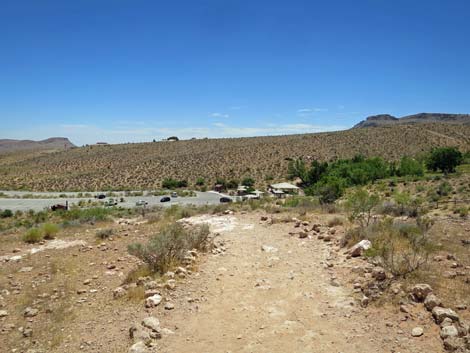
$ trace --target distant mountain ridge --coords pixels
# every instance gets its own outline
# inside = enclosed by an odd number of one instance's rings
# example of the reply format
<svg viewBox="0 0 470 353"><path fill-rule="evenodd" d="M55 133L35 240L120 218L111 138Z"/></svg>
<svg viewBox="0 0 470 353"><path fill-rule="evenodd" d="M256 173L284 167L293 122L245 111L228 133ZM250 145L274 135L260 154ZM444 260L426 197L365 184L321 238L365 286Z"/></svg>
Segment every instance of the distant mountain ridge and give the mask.
<svg viewBox="0 0 470 353"><path fill-rule="evenodd" d="M0 153L5 153L18 151L29 150L62 150L74 147L76 146L67 138L61 137L53 137L40 141L26 140L0 139Z"/></svg>
<svg viewBox="0 0 470 353"><path fill-rule="evenodd" d="M377 127L400 124L434 123L438 123L461 124L470 125L470 114L459 114L437 113L420 113L417 114L406 116L400 118L387 114L376 115L368 117L364 120L354 126L353 129L358 128Z"/></svg>

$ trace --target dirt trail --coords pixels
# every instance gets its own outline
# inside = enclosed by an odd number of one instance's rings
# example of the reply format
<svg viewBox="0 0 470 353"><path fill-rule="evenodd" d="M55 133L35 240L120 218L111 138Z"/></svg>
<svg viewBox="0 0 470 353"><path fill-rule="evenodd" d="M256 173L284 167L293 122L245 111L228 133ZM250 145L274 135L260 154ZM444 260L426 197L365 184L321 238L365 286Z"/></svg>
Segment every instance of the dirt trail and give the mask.
<svg viewBox="0 0 470 353"><path fill-rule="evenodd" d="M211 257L201 264L199 275L186 283L186 296L164 320L166 326L176 332L162 340L160 346L162 352L271 352L441 352L440 341L427 337L413 338L395 322L401 320L385 315L379 316L357 306L348 289L332 282L331 273L325 269L324 263L330 255L330 248L320 241L311 239L302 240L288 235L293 225L281 224L269 226L259 224L259 219L252 216L243 216L242 221L233 218L231 224L236 224L220 234L228 249L223 255ZM196 303L188 304L188 297L200 299Z"/></svg>

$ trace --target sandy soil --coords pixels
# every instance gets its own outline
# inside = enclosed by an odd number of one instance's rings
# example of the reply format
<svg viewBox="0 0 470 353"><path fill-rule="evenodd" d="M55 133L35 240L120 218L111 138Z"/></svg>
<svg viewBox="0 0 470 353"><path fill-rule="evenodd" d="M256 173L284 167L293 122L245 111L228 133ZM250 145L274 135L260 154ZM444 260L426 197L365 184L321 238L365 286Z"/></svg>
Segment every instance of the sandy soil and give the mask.
<svg viewBox="0 0 470 353"><path fill-rule="evenodd" d="M225 251L200 257L194 274L178 281L176 290L162 292L164 300L157 308L145 309L142 301L129 298L113 299L112 291L121 284L127 273L136 266L136 261L126 251L127 243L144 240L152 233L152 225L120 226L112 241L96 241L93 229L68 240L83 240L88 245L57 249L48 249L25 257L17 262L7 262L0 267L0 290L7 290L9 294L2 293L8 316L0 318L0 352L126 352L132 343L129 337L129 328L149 315L157 317L165 330L154 351L170 353L247 352L402 352L443 352L437 328L427 313L419 308L409 314L400 313L396 305L362 308L358 304L358 296L352 289L352 268L361 264L362 260L348 259L330 243L311 238L300 239L289 234L293 229L292 223L278 223L271 225L261 222L259 214L196 217L195 222L210 222L213 229L220 233L216 240ZM38 307L39 315L25 319L22 314L25 306ZM25 338L17 331L21 327L32 327L32 337ZM411 330L417 326L423 327L425 335L415 338L411 336ZM325 224L324 216L312 216L312 221ZM174 310L164 309L166 303L174 304ZM338 226L337 238L344 231ZM25 267L32 267L27 272L20 272Z"/></svg>

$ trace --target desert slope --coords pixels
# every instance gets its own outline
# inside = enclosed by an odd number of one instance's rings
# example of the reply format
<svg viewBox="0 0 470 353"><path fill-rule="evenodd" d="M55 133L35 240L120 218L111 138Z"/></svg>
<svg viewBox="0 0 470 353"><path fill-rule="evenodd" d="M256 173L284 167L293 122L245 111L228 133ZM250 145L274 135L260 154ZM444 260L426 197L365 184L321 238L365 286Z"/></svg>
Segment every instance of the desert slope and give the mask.
<svg viewBox="0 0 470 353"><path fill-rule="evenodd" d="M18 151L33 150L62 150L74 147L74 144L71 143L68 138L58 137L54 137L39 141L27 140L0 139L0 153L6 153Z"/></svg>
<svg viewBox="0 0 470 353"><path fill-rule="evenodd" d="M415 155L428 151L435 146L457 146L463 151L470 151L470 126L449 124L421 124L419 125L401 125L324 133L281 136L226 139L212 139L84 147L15 161L10 158L6 163L0 156L0 189L17 189L58 191L148 188L156 188L160 186L163 179L170 177L187 180L191 184L199 177L205 178L208 185L212 184L218 176L228 179L240 179L246 176L254 177L259 184L267 183L268 180L285 178L288 159L295 158L329 160L335 158L348 158L360 153L366 156L381 156L387 159L397 159L404 155Z"/></svg>

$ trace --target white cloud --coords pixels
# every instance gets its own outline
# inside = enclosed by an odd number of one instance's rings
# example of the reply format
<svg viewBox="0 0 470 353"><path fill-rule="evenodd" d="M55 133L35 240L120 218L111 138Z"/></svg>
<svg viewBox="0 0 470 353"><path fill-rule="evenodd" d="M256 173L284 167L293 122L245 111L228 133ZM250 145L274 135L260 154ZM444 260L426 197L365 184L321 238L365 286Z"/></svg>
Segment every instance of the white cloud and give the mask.
<svg viewBox="0 0 470 353"><path fill-rule="evenodd" d="M218 112L214 113L211 113L210 116L214 118L229 118L229 115L227 114L217 113Z"/></svg>

